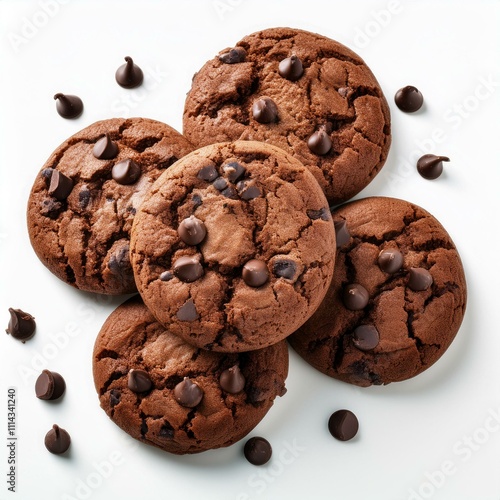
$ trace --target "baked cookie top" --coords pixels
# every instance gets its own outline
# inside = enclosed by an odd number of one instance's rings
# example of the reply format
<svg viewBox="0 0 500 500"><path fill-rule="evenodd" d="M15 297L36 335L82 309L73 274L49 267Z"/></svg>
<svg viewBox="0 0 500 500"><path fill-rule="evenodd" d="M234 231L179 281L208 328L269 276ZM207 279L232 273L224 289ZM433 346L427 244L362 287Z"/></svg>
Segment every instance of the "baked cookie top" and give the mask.
<svg viewBox="0 0 500 500"><path fill-rule="evenodd" d="M334 265L335 231L325 197L315 179L302 164L276 147L251 141L240 141L233 143L215 144L198 150L181 159L160 177L146 197L134 220L131 239L131 259L138 288L146 304L158 320L172 332L196 346L211 350L231 352L244 351L265 347L281 340L298 328L318 307L330 283Z"/></svg>
<svg viewBox="0 0 500 500"><path fill-rule="evenodd" d="M192 87L187 96L184 113L184 134L197 148L217 141L252 140L263 141L277 146L292 154L308 167L320 184L331 204L338 204L354 196L374 178L385 162L391 141L389 108L377 80L361 58L345 46L324 36L300 30L287 28L272 28L252 34L244 38L232 49L227 49L205 64L193 78Z"/></svg>
<svg viewBox="0 0 500 500"><path fill-rule="evenodd" d="M69 138L55 150L42 168L34 183L28 203L27 218L30 239L37 256L60 279L82 290L108 294L122 294L136 291L133 275L129 260L129 235L135 213L145 194L160 174L179 158L193 150L192 146L182 135L167 125L157 121L141 118L117 119L96 122Z"/></svg>

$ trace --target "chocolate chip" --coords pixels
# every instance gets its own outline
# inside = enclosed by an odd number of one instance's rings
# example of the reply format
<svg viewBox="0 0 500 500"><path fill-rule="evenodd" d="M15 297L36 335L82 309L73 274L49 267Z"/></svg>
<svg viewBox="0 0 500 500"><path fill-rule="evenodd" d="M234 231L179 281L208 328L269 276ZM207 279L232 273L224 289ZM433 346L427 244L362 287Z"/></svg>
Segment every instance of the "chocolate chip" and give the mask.
<svg viewBox="0 0 500 500"><path fill-rule="evenodd" d="M203 268L198 259L198 258L190 256L182 256L176 260L173 266L173 271L176 277L185 282L189 283L195 281L201 277L204 273Z"/></svg>
<svg viewBox="0 0 500 500"><path fill-rule="evenodd" d="M377 329L372 325L360 325L354 330L353 335L353 343L359 350L364 351L368 351L374 349L378 345L379 341L379 334Z"/></svg>
<svg viewBox="0 0 500 500"><path fill-rule="evenodd" d="M223 371L220 376L219 382L222 389L226 392L232 394L236 394L240 392L244 389L245 385L245 378L242 373L238 365L235 365L230 368Z"/></svg>
<svg viewBox="0 0 500 500"><path fill-rule="evenodd" d="M167 422L162 425L162 426L159 431L158 436L164 438L169 439L173 439L174 435L174 430L172 426Z"/></svg>
<svg viewBox="0 0 500 500"><path fill-rule="evenodd" d="M90 201L91 195L90 191L87 188L83 187L78 194L78 198L79 206L83 209L85 209L88 205Z"/></svg>
<svg viewBox="0 0 500 500"><path fill-rule="evenodd" d="M272 449L271 445L265 438L259 437L251 437L245 444L244 449L244 453L245 457L251 464L259 466L267 463L270 459L272 455Z"/></svg>
<svg viewBox="0 0 500 500"><path fill-rule="evenodd" d="M318 210L307 210L307 214L310 219L315 220L320 219L326 221L330 220L331 216L330 210L327 208L322 208Z"/></svg>
<svg viewBox="0 0 500 500"><path fill-rule="evenodd" d="M282 77L287 79L291 81L296 81L302 76L303 72L303 65L300 59L296 55L292 55L291 57L283 59L279 64L278 68L278 72Z"/></svg>
<svg viewBox="0 0 500 500"><path fill-rule="evenodd" d="M432 276L429 271L423 268L410 268L409 273L408 287L414 291L423 291L428 289L432 285L433 281Z"/></svg>
<svg viewBox="0 0 500 500"><path fill-rule="evenodd" d="M228 185L228 184L225 178L220 177L216 179L212 184L214 187L216 189L220 191L224 190Z"/></svg>
<svg viewBox="0 0 500 500"><path fill-rule="evenodd" d="M267 97L262 97L254 102L252 108L252 114L254 119L259 123L263 124L274 123L278 121L278 109L276 105L273 100Z"/></svg>
<svg viewBox="0 0 500 500"><path fill-rule="evenodd" d="M131 159L127 159L119 162L114 165L112 169L112 178L118 183L123 185L127 185L135 183L141 175L141 170L140 166Z"/></svg>
<svg viewBox="0 0 500 500"><path fill-rule="evenodd" d="M369 299L369 295L366 289L362 285L358 284L349 284L344 288L343 293L343 302L346 308L353 311L360 310L364 308L368 303Z"/></svg>
<svg viewBox="0 0 500 500"><path fill-rule="evenodd" d="M201 196L197 194L193 194L192 196L193 210L197 210L195 209L202 205L202 200Z"/></svg>
<svg viewBox="0 0 500 500"><path fill-rule="evenodd" d="M218 56L220 61L226 64L234 64L239 63L244 61L246 57L246 51L241 47L235 47L224 53Z"/></svg>
<svg viewBox="0 0 500 500"><path fill-rule="evenodd" d="M444 161L448 162L450 159L444 156L438 156L431 154L424 154L417 162L417 170L422 177L429 180L433 180L439 177L443 170L443 166L442 162Z"/></svg>
<svg viewBox="0 0 500 500"><path fill-rule="evenodd" d="M328 429L333 437L341 441L347 441L355 437L359 428L359 423L357 417L351 411L344 409L333 412L328 423Z"/></svg>
<svg viewBox="0 0 500 500"><path fill-rule="evenodd" d="M59 427L58 425L54 424L51 430L48 431L45 437L45 446L48 451L53 454L62 454L67 451L71 443L71 439L69 433L64 429Z"/></svg>
<svg viewBox="0 0 500 500"><path fill-rule="evenodd" d="M161 276L159 277L161 281L170 281L174 276L172 272L170 271L165 271L159 275Z"/></svg>
<svg viewBox="0 0 500 500"><path fill-rule="evenodd" d="M136 393L143 393L149 391L153 386L152 380L149 375L146 371L142 370L131 369L128 374L128 388L132 391Z"/></svg>
<svg viewBox="0 0 500 500"><path fill-rule="evenodd" d="M210 182L214 181L219 175L214 165L209 165L202 167L199 171L197 175L198 178L205 181Z"/></svg>
<svg viewBox="0 0 500 500"><path fill-rule="evenodd" d="M118 145L110 139L109 134L106 134L96 142L93 148L93 155L98 159L111 159L115 157L118 153Z"/></svg>
<svg viewBox="0 0 500 500"><path fill-rule="evenodd" d="M262 192L261 192L260 188L253 184L250 184L246 181L239 181L236 186L237 190L242 200L248 201L262 196Z"/></svg>
<svg viewBox="0 0 500 500"><path fill-rule="evenodd" d="M134 63L131 57L128 56L124 58L126 63L122 65L116 70L115 77L116 81L121 87L129 89L137 87L141 85L143 81L144 76L141 68Z"/></svg>
<svg viewBox="0 0 500 500"><path fill-rule="evenodd" d="M398 249L394 248L388 248L383 250L379 253L378 260L378 264L381 270L387 273L392 274L400 270L403 264L403 255Z"/></svg>
<svg viewBox="0 0 500 500"><path fill-rule="evenodd" d="M324 129L319 129L310 136L307 142L307 144L311 152L317 155L323 155L327 154L330 150L332 146L332 142L330 138Z"/></svg>
<svg viewBox="0 0 500 500"><path fill-rule="evenodd" d="M109 270L116 276L127 277L130 275L131 269L129 254L129 244L123 244L112 254L109 260L108 265Z"/></svg>
<svg viewBox="0 0 500 500"><path fill-rule="evenodd" d="M293 279L295 275L296 271L296 265L294 261L288 260L276 260L273 265L273 273L276 277L280 277L286 279Z"/></svg>
<svg viewBox="0 0 500 500"><path fill-rule="evenodd" d="M41 374L38 377L35 383L35 393L37 398L44 400L55 400L61 397L65 390L66 386L64 378L58 373L47 370L43 370Z"/></svg>
<svg viewBox="0 0 500 500"><path fill-rule="evenodd" d="M21 340L23 343L33 337L35 333L36 325L34 317L28 313L25 312L20 309L9 308L10 318L6 332L17 340Z"/></svg>
<svg viewBox="0 0 500 500"><path fill-rule="evenodd" d="M347 96L349 92L349 88L347 87L341 87L337 89L337 92L343 97L347 97Z"/></svg>
<svg viewBox="0 0 500 500"><path fill-rule="evenodd" d="M223 170L227 177L230 182L234 183L245 173L246 169L240 164L236 162L229 162L223 166Z"/></svg>
<svg viewBox="0 0 500 500"><path fill-rule="evenodd" d="M184 305L180 307L176 314L177 318L181 321L194 321L199 318L199 315L192 299L189 299Z"/></svg>
<svg viewBox="0 0 500 500"><path fill-rule="evenodd" d="M334 221L334 225L336 234L336 247L339 248L349 243L351 236L348 230L346 220L342 220L340 221Z"/></svg>
<svg viewBox="0 0 500 500"><path fill-rule="evenodd" d="M185 377L183 381L177 384L174 389L174 394L175 398L179 404L185 407L192 408L196 407L200 403L203 398L204 394L203 390L196 384L191 381L188 377Z"/></svg>
<svg viewBox="0 0 500 500"><path fill-rule="evenodd" d="M46 198L40 203L41 207L40 211L43 216L48 217L56 220L63 208L62 203L55 200L51 198Z"/></svg>
<svg viewBox="0 0 500 500"><path fill-rule="evenodd" d="M60 93L54 94L54 98L56 101L56 109L59 115L64 118L71 119L79 117L83 111L83 104L82 100L78 97L74 95L67 95Z"/></svg>
<svg viewBox="0 0 500 500"><path fill-rule="evenodd" d="M179 224L178 229L178 233L181 240L185 243L189 245L197 245L202 242L205 237L207 232L204 223L193 215L185 219Z"/></svg>
<svg viewBox="0 0 500 500"><path fill-rule="evenodd" d="M405 86L397 91L395 95L395 102L398 108L404 112L411 113L415 112L420 109L423 103L423 96L417 88L413 86Z"/></svg>
<svg viewBox="0 0 500 500"><path fill-rule="evenodd" d="M243 267L242 276L245 283L250 286L255 287L260 287L268 281L269 275L266 263L264 261L256 259L252 259L247 262Z"/></svg>
<svg viewBox="0 0 500 500"><path fill-rule="evenodd" d="M119 390L113 389L110 392L110 406L111 408L115 406L120 402L121 398L121 393Z"/></svg>
<svg viewBox="0 0 500 500"><path fill-rule="evenodd" d="M238 194L236 190L233 186L229 186L220 193L227 198L232 199L238 199Z"/></svg>
<svg viewBox="0 0 500 500"><path fill-rule="evenodd" d="M52 168L46 168L42 170L41 175L41 176L44 181L47 188L49 187L52 174L54 171L54 169Z"/></svg>
<svg viewBox="0 0 500 500"><path fill-rule="evenodd" d="M48 190L48 194L54 197L59 201L64 201L68 197L71 192L73 188L73 180L60 172L58 170L54 170L52 174Z"/></svg>

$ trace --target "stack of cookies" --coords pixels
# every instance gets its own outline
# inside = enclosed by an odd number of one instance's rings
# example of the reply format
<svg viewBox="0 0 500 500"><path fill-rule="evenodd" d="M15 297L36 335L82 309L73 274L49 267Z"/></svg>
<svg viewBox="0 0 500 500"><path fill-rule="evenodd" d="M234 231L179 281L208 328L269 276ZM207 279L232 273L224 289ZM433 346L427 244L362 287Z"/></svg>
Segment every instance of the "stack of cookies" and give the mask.
<svg viewBox="0 0 500 500"><path fill-rule="evenodd" d="M184 109L184 136L163 123L142 118L104 120L85 128L56 149L35 181L27 208L30 239L39 258L58 277L81 290L109 294L139 293L114 310L96 338L93 363L95 384L102 408L117 425L139 440L174 453L194 453L231 444L248 434L266 414L276 397L284 395L288 364L287 338L301 356L325 374L356 385L385 384L413 377L435 362L451 343L460 325L466 302L465 278L456 247L442 226L426 211L404 200L371 197L342 205L365 187L382 168L391 145L389 107L375 78L360 57L334 40L299 30L275 28L250 35L206 64L195 76Z"/></svg>

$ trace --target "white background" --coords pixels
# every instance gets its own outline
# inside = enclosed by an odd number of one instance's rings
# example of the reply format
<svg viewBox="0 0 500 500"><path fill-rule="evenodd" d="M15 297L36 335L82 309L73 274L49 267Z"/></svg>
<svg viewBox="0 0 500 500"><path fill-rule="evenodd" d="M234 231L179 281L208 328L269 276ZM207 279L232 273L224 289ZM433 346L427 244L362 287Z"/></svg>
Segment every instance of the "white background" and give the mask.
<svg viewBox="0 0 500 500"><path fill-rule="evenodd" d="M417 500L421 498L448 500L500 500L500 350L498 272L499 160L500 4L492 1L286 1L220 0L163 2L101 1L4 1L0 1L1 123L0 176L0 319L7 327L9 307L22 308L37 317L37 334L24 345L3 334L0 338L0 499L125 499L148 498L228 500L265 499ZM322 33L351 47L365 59L379 80L391 106L393 143L387 164L377 178L358 196L385 195L411 200L430 211L446 226L462 255L468 282L469 299L465 320L453 345L437 364L412 381L361 390L321 375L292 353L287 395L278 401L252 435L264 435L273 445L274 455L267 467L253 467L242 456L242 444L194 456L176 457L130 440L100 409L91 376L91 351L99 327L122 298L93 297L59 282L40 263L29 245L24 210L32 182L48 156L66 137L97 120L118 116L142 116L162 120L180 130L184 99L193 75L205 61L251 32L274 26L290 26ZM17 493L7 492L7 387L18 388L18 464ZM34 395L34 379L45 366L62 374L67 382L67 392L59 404L40 401ZM360 432L352 442L338 442L329 435L326 424L331 413L340 408L349 408L359 416ZM132 56L145 72L145 84L137 90L124 90L114 82L114 73L126 55ZM425 181L415 172L414 159L427 151L450 156L444 175L436 181ZM54 422L70 431L73 441L69 457L53 456L44 449L43 438ZM409 83L418 87L425 97L425 108L412 116L395 108L393 97L397 89ZM86 108L79 120L64 120L56 114L53 96L57 91L81 96Z"/></svg>

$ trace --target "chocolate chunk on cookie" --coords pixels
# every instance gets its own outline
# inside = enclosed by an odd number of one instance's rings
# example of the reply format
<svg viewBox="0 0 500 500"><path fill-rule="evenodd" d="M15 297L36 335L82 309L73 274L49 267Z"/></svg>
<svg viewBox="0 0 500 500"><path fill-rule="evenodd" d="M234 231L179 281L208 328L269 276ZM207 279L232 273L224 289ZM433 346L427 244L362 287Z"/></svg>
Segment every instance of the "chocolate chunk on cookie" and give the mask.
<svg viewBox="0 0 500 500"><path fill-rule="evenodd" d="M335 209L331 214L335 222L344 222L351 238L337 250L334 278L325 299L313 316L289 338L291 345L303 358L320 371L335 378L361 386L378 385L408 379L420 373L437 361L451 344L462 322L466 304L466 282L459 254L449 235L438 221L425 210L409 202L391 198L373 197L352 202Z"/></svg>
<svg viewBox="0 0 500 500"><path fill-rule="evenodd" d="M250 141L238 141L234 143L217 144L200 149L185 157L170 168L154 185L135 217L131 240L131 259L138 288L146 304L158 320L172 332L198 347L216 351L239 352L265 347L281 340L298 328L315 310L325 294L332 277L335 253L335 231L324 195L311 173L294 158L274 146ZM255 196L246 197L247 190L237 190L241 183L255 187ZM170 272L171 279L165 280L165 272ZM231 197L226 194L228 189L233 189Z"/></svg>
<svg viewBox="0 0 500 500"><path fill-rule="evenodd" d="M215 353L193 347L160 325L138 297L134 297L116 309L105 322L96 340L93 356L93 370L95 386L99 396L101 406L115 423L134 438L175 454L195 453L230 445L245 436L261 421L272 405L275 398L286 393L285 382L288 370L288 350L284 341L270 347L246 353L232 354Z"/></svg>
<svg viewBox="0 0 500 500"><path fill-rule="evenodd" d="M240 140L255 140L273 144L292 154L308 167L320 184L331 204L338 204L354 196L372 180L385 163L391 142L389 108L380 86L371 71L360 57L342 44L320 35L300 30L287 28L273 28L252 34L242 39L233 50L242 49L244 57L233 57L230 64L226 60L232 52L227 50L205 64L195 76L186 100L184 112L184 134L197 147L216 142Z"/></svg>
<svg viewBox="0 0 500 500"><path fill-rule="evenodd" d="M75 134L58 147L50 157L35 180L29 200L27 216L29 233L32 245L40 260L60 279L82 290L108 294L122 294L136 291L133 275L129 259L129 235L135 213L150 187L166 168L193 149L184 137L166 124L152 120L140 118L106 120L95 123Z"/></svg>

